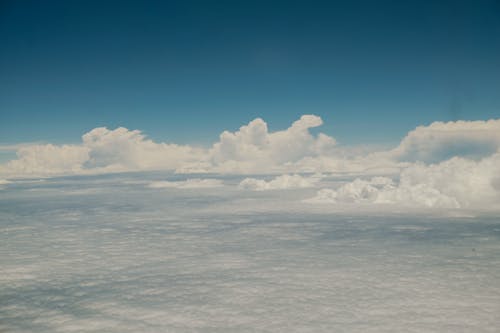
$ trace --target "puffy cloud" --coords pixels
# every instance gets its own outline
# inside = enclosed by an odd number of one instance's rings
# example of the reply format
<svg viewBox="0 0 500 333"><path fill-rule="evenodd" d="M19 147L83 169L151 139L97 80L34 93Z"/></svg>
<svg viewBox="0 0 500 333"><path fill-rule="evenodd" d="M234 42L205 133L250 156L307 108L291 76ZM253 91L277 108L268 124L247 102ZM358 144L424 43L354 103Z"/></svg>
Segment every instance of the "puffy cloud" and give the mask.
<svg viewBox="0 0 500 333"><path fill-rule="evenodd" d="M335 144L335 139L324 134L314 136L309 132L310 128L319 126L323 123L320 117L313 115L304 115L287 129L270 133L266 123L260 118L255 119L235 132L224 131L220 136L219 142L215 143L210 151L211 160L214 166L215 170L223 172L271 172L282 171L288 168L294 163L306 157L326 155L330 153Z"/></svg>
<svg viewBox="0 0 500 333"><path fill-rule="evenodd" d="M82 145L32 145L22 146L17 152L18 158L0 166L0 174L19 176L37 176L67 174L80 174L148 170L175 170L179 172L233 172L238 173L279 172L292 167L295 162L309 156L320 156L326 154L335 144L335 140L327 135L321 134L314 136L309 133L309 129L323 124L321 118L313 115L304 115L286 130L269 133L266 123L259 117L235 132L224 131L220 136L220 140L209 149L196 148L192 146L153 142L137 130L129 130L122 127L112 130L102 127L94 129L82 136Z"/></svg>
<svg viewBox="0 0 500 333"><path fill-rule="evenodd" d="M393 186L393 182L390 178L382 177L376 177L369 181L360 179L357 179L341 186L337 190L327 189L322 189L318 191L316 197L305 200L306 202L319 203L356 202L374 202L377 198L380 188L389 188Z"/></svg>
<svg viewBox="0 0 500 333"><path fill-rule="evenodd" d="M395 158L402 161L434 163L446 160L455 156L467 157L476 160L490 155L498 151L500 147L500 118L499 120L477 121L435 122L428 126L420 126L411 132L403 139L398 147L391 152Z"/></svg>
<svg viewBox="0 0 500 333"><path fill-rule="evenodd" d="M321 118L314 115L304 115L285 130L270 132L265 121L257 118L233 132L224 131L217 142L207 149L169 143L157 143L147 138L139 130L96 128L82 136L82 144L74 145L18 145L17 159L0 165L0 175L5 178L61 175L154 170L164 170L187 173L289 174L311 172L340 172L364 176L397 174L419 161L426 163L438 163L455 156L461 156L473 162L497 152L500 146L500 120L478 121L437 122L427 126L421 126L410 132L395 149L375 152L336 146L336 139L324 134L312 134L310 130L322 124ZM257 183L261 181L247 181Z"/></svg>
<svg viewBox="0 0 500 333"><path fill-rule="evenodd" d="M182 181L159 181L151 182L147 187L154 188L169 188L188 189L211 188L221 187L224 186L223 182L218 179L212 179L208 178L204 179L196 178L189 179Z"/></svg>
<svg viewBox="0 0 500 333"><path fill-rule="evenodd" d="M82 136L82 145L63 145L59 146L50 144L23 146L17 151L18 159L11 161L0 167L0 174L19 176L41 176L67 174L80 174L164 169L165 170L173 170L178 167L206 159L206 152L201 149L173 144L156 143L146 138L141 132L136 130L132 131L122 127L112 130L102 127L94 129Z"/></svg>
<svg viewBox="0 0 500 333"><path fill-rule="evenodd" d="M411 205L432 207L451 208L500 208L500 152L491 156L478 161L456 157L438 164L428 165L417 163L403 170L400 175L398 184L388 177L376 177L369 180L358 179L343 185L336 189L321 189L316 196L305 201L311 203L361 203Z"/></svg>
<svg viewBox="0 0 500 333"><path fill-rule="evenodd" d="M320 175L309 177L304 177L300 175L291 175L285 174L277 177L269 181L253 178L247 178L240 182L239 187L245 189L257 191L272 190L285 189L302 188L313 187L318 181L321 177Z"/></svg>
<svg viewBox="0 0 500 333"><path fill-rule="evenodd" d="M205 158L202 150L186 145L181 145L162 143L156 143L146 138L140 131L136 130L131 131L125 128L121 127L114 130L109 130L105 128L97 128L82 136L84 146L89 148L89 158L85 163L85 167L90 168L108 167L113 166L128 170L137 170L174 169L186 163Z"/></svg>
<svg viewBox="0 0 500 333"><path fill-rule="evenodd" d="M78 173L82 172L83 163L89 159L89 147L74 145L64 145L58 146L50 144L45 145L40 145L24 146L18 149L17 154L18 159L7 162L4 166L0 166L0 173L18 175L47 175L67 173Z"/></svg>

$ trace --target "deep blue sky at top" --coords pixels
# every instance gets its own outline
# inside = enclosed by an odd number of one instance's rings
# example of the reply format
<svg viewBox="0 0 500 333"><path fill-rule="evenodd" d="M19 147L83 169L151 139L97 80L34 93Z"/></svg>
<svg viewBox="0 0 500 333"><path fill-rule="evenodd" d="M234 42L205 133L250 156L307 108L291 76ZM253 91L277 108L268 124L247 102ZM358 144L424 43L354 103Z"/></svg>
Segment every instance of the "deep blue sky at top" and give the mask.
<svg viewBox="0 0 500 333"><path fill-rule="evenodd" d="M449 1L213 1L12 1L0 2L0 144L33 141L78 142L82 134L96 126L139 128L155 140L191 143L210 143L225 129L234 129L256 117L263 117L273 129L285 128L302 114L313 113L321 116L326 124L320 129L346 144L366 142L395 143L412 127L438 120L500 118L500 0Z"/></svg>

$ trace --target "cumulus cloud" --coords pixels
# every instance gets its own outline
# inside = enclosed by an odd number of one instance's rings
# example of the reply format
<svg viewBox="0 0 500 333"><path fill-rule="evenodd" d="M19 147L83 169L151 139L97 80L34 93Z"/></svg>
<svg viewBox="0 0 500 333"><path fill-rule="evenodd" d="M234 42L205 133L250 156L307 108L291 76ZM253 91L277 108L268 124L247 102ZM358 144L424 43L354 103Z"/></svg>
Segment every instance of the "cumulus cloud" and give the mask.
<svg viewBox="0 0 500 333"><path fill-rule="evenodd" d="M204 150L186 145L181 145L162 143L156 143L146 137L138 130L132 131L122 127L112 130L102 127L83 134L81 145L55 145L51 144L23 146L17 151L17 159L8 162L0 167L0 174L19 176L39 176L69 174L80 174L150 170L173 170L178 167L196 162L201 162L207 158Z"/></svg>
<svg viewBox="0 0 500 333"><path fill-rule="evenodd" d="M327 154L335 144L335 139L324 134L312 135L308 129L322 125L322 118L312 115L304 115L286 130L269 132L266 123L259 117L235 132L224 131L220 136L220 140L209 149L198 148L190 146L165 143L157 143L147 138L139 130L129 130L122 127L112 130L102 127L94 129L83 135L81 145L31 145L21 146L17 152L17 159L0 166L0 174L19 176L37 176L67 174L78 174L154 170L174 170L181 173L204 172L231 172L236 173L281 172L297 161L310 156L321 156Z"/></svg>
<svg viewBox="0 0 500 333"><path fill-rule="evenodd" d="M287 189L302 188L313 187L320 180L321 176L317 175L309 177L305 177L297 174L293 175L284 174L284 175L278 176L271 180L267 181L261 179L251 178L247 178L240 182L239 187L243 189L258 191L272 190Z"/></svg>
<svg viewBox="0 0 500 333"><path fill-rule="evenodd" d="M109 130L105 128L97 128L82 136L83 146L89 148L89 158L85 162L85 167L89 168L110 167L114 166L129 170L175 169L184 163L199 159L203 159L203 151L187 145L181 145L162 143L156 143L148 139L138 130L131 130L121 127L114 130Z"/></svg>
<svg viewBox="0 0 500 333"><path fill-rule="evenodd" d="M225 185L221 180L217 179L212 179L208 178L204 179L196 178L189 179L182 181L159 181L151 182L147 187L154 188L169 188L188 189L211 188L221 187Z"/></svg>
<svg viewBox="0 0 500 333"><path fill-rule="evenodd" d="M24 146L18 149L17 153L17 159L7 162L0 170L7 174L22 175L43 174L78 173L82 172L83 163L88 160L90 151L88 147L76 145L64 145L58 146L50 144L40 145Z"/></svg>
<svg viewBox="0 0 500 333"><path fill-rule="evenodd" d="M357 179L343 185L336 189L321 189L315 197L305 200L310 203L358 203L389 204L449 208L500 208L500 186L498 186L500 177L500 152L479 161L456 157L438 164L426 165L422 163L414 164L402 171L397 183L386 177L376 177L369 180Z"/></svg>
<svg viewBox="0 0 500 333"><path fill-rule="evenodd" d="M17 158L0 166L0 176L5 178L45 176L155 170L165 170L180 173L291 174L301 173L332 172L356 174L364 177L378 175L397 175L401 172L408 173L419 168L431 168L428 163L439 163L457 156L464 160L458 164L477 163L499 151L500 145L500 120L478 121L437 122L427 126L421 126L410 132L396 148L373 152L337 146L334 138L325 134L313 134L310 130L323 124L321 118L314 115L304 115L285 130L270 132L267 123L258 117L233 132L225 130L209 149L171 143L154 142L138 130L130 130L121 127L113 130L102 127L94 129L83 135L81 144L65 145L42 144L18 145ZM246 187L261 188L279 186L258 180L246 180ZM279 181L292 184L295 178ZM439 169L428 169L433 173Z"/></svg>
<svg viewBox="0 0 500 333"><path fill-rule="evenodd" d="M459 156L477 160L478 159L491 155L499 150L500 146L500 118L499 120L477 121L435 122L428 126L420 126L410 132L401 142L398 147L391 152L395 158L402 161L434 163L446 160L455 156Z"/></svg>
<svg viewBox="0 0 500 333"><path fill-rule="evenodd" d="M336 142L334 138L321 133L314 137L308 130L322 124L321 118L314 115L304 115L286 130L269 133L267 125L262 119L258 118L252 121L235 132L224 131L220 136L219 142L215 143L210 151L211 160L216 170L222 172L273 172L286 169L286 167L304 158L315 156L329 155Z"/></svg>

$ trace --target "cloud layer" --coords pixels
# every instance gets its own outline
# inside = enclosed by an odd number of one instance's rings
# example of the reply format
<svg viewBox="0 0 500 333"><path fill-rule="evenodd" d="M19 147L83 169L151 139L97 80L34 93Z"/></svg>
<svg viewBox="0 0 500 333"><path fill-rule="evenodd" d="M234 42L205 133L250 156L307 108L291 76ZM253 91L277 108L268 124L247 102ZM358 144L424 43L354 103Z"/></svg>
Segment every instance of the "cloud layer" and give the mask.
<svg viewBox="0 0 500 333"><path fill-rule="evenodd" d="M83 135L81 145L38 145L24 146L17 151L17 159L0 166L0 174L12 177L33 176L46 176L66 174L79 174L155 170L169 170L184 173L216 172L223 173L259 173L280 172L292 167L297 162L305 158L327 156L335 144L335 139L324 134L312 135L308 129L322 125L322 118L312 115L304 115L286 130L269 132L266 123L259 117L234 132L224 131L220 136L220 140L207 149L168 143L157 143L147 138L139 130L129 130L122 127L112 130L103 127L94 129Z"/></svg>
<svg viewBox="0 0 500 333"><path fill-rule="evenodd" d="M135 171L163 170L181 173L258 174L278 174L274 179L247 178L240 182L239 188L257 191L321 186L318 178L299 175L306 172L321 173L341 173L360 176L355 180L338 187L323 188L307 202L394 204L452 208L497 206L499 201L500 181L500 120L478 121L436 122L426 126L420 126L410 132L393 150L366 152L337 146L335 138L321 133L314 136L309 130L323 124L321 118L314 115L304 115L288 128L270 133L266 122L258 117L234 132L224 131L217 142L208 148L153 142L138 130L97 128L83 135L81 144L67 145L20 145L17 151L17 158L0 166L0 177L11 180L20 177L48 177L53 176ZM155 188L197 188L222 186L221 182L214 179L193 179L182 182L153 182L149 186Z"/></svg>
<svg viewBox="0 0 500 333"><path fill-rule="evenodd" d="M426 165L422 163L417 163L403 170L399 176L399 181L395 182L391 178L383 177L375 177L369 180L359 178L345 184L336 189L325 189L319 190L316 196L305 201L312 203L355 203L394 204L410 206L422 206L438 208L480 208L489 209L498 207L500 200L500 152L478 161L456 157L438 164Z"/></svg>
<svg viewBox="0 0 500 333"><path fill-rule="evenodd" d="M197 178L188 179L183 181L158 181L152 182L147 186L150 188L168 188L189 189L210 188L221 187L225 185L221 180L217 179L209 179L211 178L203 179Z"/></svg>
<svg viewBox="0 0 500 333"><path fill-rule="evenodd" d="M321 177L320 175L308 177L305 177L297 174L291 175L286 174L284 175L278 176L273 179L268 181L260 179L254 178L246 178L239 183L239 188L257 191L273 190L286 189L303 188L312 187L319 181Z"/></svg>
<svg viewBox="0 0 500 333"><path fill-rule="evenodd" d="M476 160L491 155L499 150L500 146L500 120L491 120L487 121L475 121L435 122L428 126L420 126L410 132L392 152L397 159L404 161L434 163L446 160L456 156L464 157Z"/></svg>

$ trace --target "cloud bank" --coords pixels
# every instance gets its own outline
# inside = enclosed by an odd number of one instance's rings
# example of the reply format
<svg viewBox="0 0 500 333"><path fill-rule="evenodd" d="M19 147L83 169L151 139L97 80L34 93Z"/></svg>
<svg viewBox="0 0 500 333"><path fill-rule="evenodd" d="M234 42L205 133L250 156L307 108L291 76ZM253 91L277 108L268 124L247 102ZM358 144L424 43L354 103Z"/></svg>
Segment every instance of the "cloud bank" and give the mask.
<svg viewBox="0 0 500 333"><path fill-rule="evenodd" d="M221 180L217 179L209 179L211 178L203 179L197 178L188 179L183 181L158 181L152 182L147 186L150 188L169 188L188 189L211 188L221 187L225 185Z"/></svg>
<svg viewBox="0 0 500 333"><path fill-rule="evenodd" d="M464 157L476 160L491 155L500 149L500 120L491 120L487 121L475 121L435 122L427 126L419 126L414 130L409 132L407 136L402 140L398 147L391 152L397 160L414 162L418 161L428 163L435 163L449 159L456 156Z"/></svg>
<svg viewBox="0 0 500 333"><path fill-rule="evenodd" d="M403 170L399 176L399 181L395 182L391 178L383 177L377 177L367 180L358 178L335 189L325 189L319 190L316 196L305 201L311 203L355 203L394 204L410 206L420 206L440 208L496 208L500 202L500 152L491 156L478 161L456 157L438 164L426 165L422 163L417 163Z"/></svg>
<svg viewBox="0 0 500 333"><path fill-rule="evenodd" d="M217 142L207 149L168 143L157 143L147 138L139 130L129 130L122 127L112 130L103 127L94 129L83 135L81 145L30 145L21 147L17 152L17 159L0 166L0 174L9 177L38 176L46 176L70 174L85 174L153 170L168 170L183 173L200 173L207 172L230 173L277 173L293 168L295 163L308 157L319 157L328 155L335 144L335 139L324 134L312 135L308 129L322 125L322 118L312 115L304 115L286 130L269 132L266 123L259 117L234 132L224 131Z"/></svg>
<svg viewBox="0 0 500 333"><path fill-rule="evenodd" d="M239 183L239 188L244 189L258 191L272 190L287 189L302 188L313 187L320 180L321 176L319 175L309 177L305 177L297 174L291 175L286 174L284 175L278 176L271 180L267 181L261 179L253 178L246 178Z"/></svg>
<svg viewBox="0 0 500 333"><path fill-rule="evenodd" d="M313 115L303 115L286 129L270 132L266 122L258 117L233 132L225 130L209 149L171 143L158 143L148 138L139 130L96 128L83 135L81 144L66 145L40 144L18 146L17 158L0 166L0 178L10 180L22 177L42 177L136 171L163 170L180 173L257 174L277 174L275 179L245 178L238 188L257 191L299 188L319 186L318 178L302 176L303 173L338 173L358 175L358 179L336 188L322 188L315 197L306 201L316 203L350 203L395 204L453 208L498 206L500 186L500 120L478 121L434 122L428 126L420 126L408 133L394 149L370 152L351 150L347 147L338 147L334 138L323 133L311 134L311 129L322 125L321 117ZM149 185L154 188L197 188L222 186L216 179L192 179L184 182L154 182Z"/></svg>
<svg viewBox="0 0 500 333"><path fill-rule="evenodd" d="M435 122L428 126L421 126L412 131L393 150L357 154L338 147L334 138L322 133L313 136L309 130L323 124L321 118L314 115L304 115L288 128L280 131L270 132L265 121L258 118L232 132L225 130L209 149L171 143L157 143L146 137L142 132L121 127L113 130L102 127L94 129L82 136L82 143L77 145L21 145L17 152L17 158L0 166L0 175L5 178L37 176L45 176L155 170L167 170L182 173L196 173L275 174L307 172L329 172L372 173L395 172L416 162L436 163L458 156L477 161L498 151L500 147L500 120L480 121Z"/></svg>

